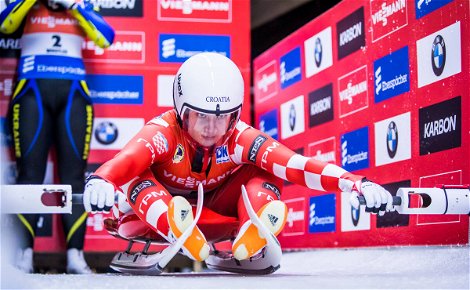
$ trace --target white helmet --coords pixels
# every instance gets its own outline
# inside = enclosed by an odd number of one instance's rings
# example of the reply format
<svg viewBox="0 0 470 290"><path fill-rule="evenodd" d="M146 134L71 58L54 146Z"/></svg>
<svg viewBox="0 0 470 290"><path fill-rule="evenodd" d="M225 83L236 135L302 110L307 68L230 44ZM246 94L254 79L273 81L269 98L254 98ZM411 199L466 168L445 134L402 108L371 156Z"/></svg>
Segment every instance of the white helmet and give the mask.
<svg viewBox="0 0 470 290"><path fill-rule="evenodd" d="M220 54L208 52L202 52L191 57L183 63L176 74L173 86L173 96L174 104L180 125L184 131L188 130L187 118L190 111L194 111L198 113L218 116L223 115L230 115L230 121L227 127L225 137L216 144L219 145L226 141L233 131L238 120L239 120L244 97L244 82L239 69L230 59Z"/></svg>

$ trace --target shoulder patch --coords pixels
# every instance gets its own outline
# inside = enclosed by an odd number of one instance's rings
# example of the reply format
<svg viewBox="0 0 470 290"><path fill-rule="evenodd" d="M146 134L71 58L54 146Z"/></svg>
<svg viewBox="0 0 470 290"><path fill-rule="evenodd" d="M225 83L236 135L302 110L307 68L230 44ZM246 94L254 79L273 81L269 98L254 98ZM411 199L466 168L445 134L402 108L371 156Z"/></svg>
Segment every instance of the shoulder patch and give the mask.
<svg viewBox="0 0 470 290"><path fill-rule="evenodd" d="M162 154L168 152L169 149L167 148L169 147L168 142L166 138L161 132L157 132L152 138L152 140L154 144L155 149L156 149L158 154Z"/></svg>

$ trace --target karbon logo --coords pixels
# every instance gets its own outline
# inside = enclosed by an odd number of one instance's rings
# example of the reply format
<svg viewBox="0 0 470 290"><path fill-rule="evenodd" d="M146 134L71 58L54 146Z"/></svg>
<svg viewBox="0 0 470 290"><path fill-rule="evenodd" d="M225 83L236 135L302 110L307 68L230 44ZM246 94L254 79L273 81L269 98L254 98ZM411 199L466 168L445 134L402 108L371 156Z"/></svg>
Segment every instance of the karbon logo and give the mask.
<svg viewBox="0 0 470 290"><path fill-rule="evenodd" d="M358 50L365 46L365 40L364 7L361 7L337 23L337 32L338 54L338 59L341 59Z"/></svg>
<svg viewBox="0 0 470 290"><path fill-rule="evenodd" d="M461 116L461 97L459 96L452 99L423 108L419 109L419 123L420 145L420 155L432 153L454 148L461 146L462 125Z"/></svg>
<svg viewBox="0 0 470 290"><path fill-rule="evenodd" d="M91 0L94 6L99 9L100 14L104 16L111 16L132 17L143 17L143 0Z"/></svg>
<svg viewBox="0 0 470 290"><path fill-rule="evenodd" d="M228 23L232 21L232 0L206 0L202 1L194 0L158 0L158 19L165 21L196 22L205 22Z"/></svg>

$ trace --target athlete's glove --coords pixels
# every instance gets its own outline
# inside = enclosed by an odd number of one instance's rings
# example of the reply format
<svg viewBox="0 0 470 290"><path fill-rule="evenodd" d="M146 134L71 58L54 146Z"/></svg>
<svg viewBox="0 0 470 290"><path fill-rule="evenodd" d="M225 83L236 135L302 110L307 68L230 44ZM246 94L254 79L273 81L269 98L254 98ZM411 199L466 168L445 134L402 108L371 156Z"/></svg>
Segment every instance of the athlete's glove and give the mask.
<svg viewBox="0 0 470 290"><path fill-rule="evenodd" d="M354 185L351 192L350 200L350 204L357 210L360 206L358 197L363 196L366 202L366 212L377 213L382 216L386 213L384 212L394 211L393 200L392 195L385 189L381 186L368 180L364 177L361 181L357 181Z"/></svg>
<svg viewBox="0 0 470 290"><path fill-rule="evenodd" d="M83 198L83 203L86 211L94 213L99 212L103 212L108 213L113 206L115 202L115 189L114 185L108 182L100 177L95 175L92 175L87 178Z"/></svg>
<svg viewBox="0 0 470 290"><path fill-rule="evenodd" d="M49 5L53 8L59 8L56 6L60 6L66 9L73 9L76 4L75 0L49 0Z"/></svg>

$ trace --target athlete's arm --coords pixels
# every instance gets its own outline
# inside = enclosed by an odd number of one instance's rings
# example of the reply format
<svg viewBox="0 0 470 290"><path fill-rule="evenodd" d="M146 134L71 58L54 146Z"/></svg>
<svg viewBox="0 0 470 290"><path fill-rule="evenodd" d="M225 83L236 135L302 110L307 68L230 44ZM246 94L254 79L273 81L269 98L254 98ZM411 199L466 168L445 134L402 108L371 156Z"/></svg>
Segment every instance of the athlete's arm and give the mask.
<svg viewBox="0 0 470 290"><path fill-rule="evenodd" d="M0 14L0 32L6 34L10 34L16 31L21 24L31 8L36 2L36 0L20 0L18 1L13 1L9 4L7 6Z"/></svg>
<svg viewBox="0 0 470 290"><path fill-rule="evenodd" d="M171 158L170 152L174 151L171 147L173 143L172 140L171 131L166 127L150 122L139 131L115 157L102 165L94 174L95 175L113 184L118 187L126 183L137 176L154 163Z"/></svg>
<svg viewBox="0 0 470 290"><path fill-rule="evenodd" d="M102 48L108 47L113 43L115 34L113 29L99 14L95 12L92 4L88 2L84 3L86 4L81 5L77 3L73 3L69 8L70 13L78 20L79 24L85 32L89 38L95 42L95 44ZM72 0L65 0L70 1Z"/></svg>
<svg viewBox="0 0 470 290"><path fill-rule="evenodd" d="M387 211L393 210L392 199L391 194L382 187L366 179L362 176L356 175L349 172L336 165L323 162L296 153L269 136L241 122L237 126L234 152L233 157L234 161L240 163L251 163L269 172L282 179L316 190L338 192L343 191L352 193L351 204L356 208L360 205L357 199L358 195L363 195L366 201L366 211L383 214Z"/></svg>

